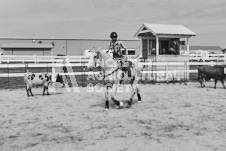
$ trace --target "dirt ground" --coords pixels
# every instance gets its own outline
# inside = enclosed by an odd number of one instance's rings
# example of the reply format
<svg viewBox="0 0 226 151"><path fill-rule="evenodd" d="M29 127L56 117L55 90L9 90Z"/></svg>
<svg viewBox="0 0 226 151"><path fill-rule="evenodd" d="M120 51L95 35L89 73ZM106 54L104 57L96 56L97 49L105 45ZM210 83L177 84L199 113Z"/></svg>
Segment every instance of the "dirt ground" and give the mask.
<svg viewBox="0 0 226 151"><path fill-rule="evenodd" d="M34 97L28 97L24 89L0 90L0 151L84 151L151 151L226 151L226 90L218 83L217 89L213 89L213 83L207 83L207 88L200 88L199 83L177 84L156 84L140 85L142 102L137 104L137 97L135 97L133 106L129 108L118 109L111 101L109 111L105 111L104 93L99 91L94 93L90 88L79 87L79 92L69 92L64 88L57 88L55 92L51 89L51 96L42 96L42 88L33 88ZM126 105L131 93L127 92L127 88L123 87L122 91L117 93L116 99L123 101Z"/></svg>

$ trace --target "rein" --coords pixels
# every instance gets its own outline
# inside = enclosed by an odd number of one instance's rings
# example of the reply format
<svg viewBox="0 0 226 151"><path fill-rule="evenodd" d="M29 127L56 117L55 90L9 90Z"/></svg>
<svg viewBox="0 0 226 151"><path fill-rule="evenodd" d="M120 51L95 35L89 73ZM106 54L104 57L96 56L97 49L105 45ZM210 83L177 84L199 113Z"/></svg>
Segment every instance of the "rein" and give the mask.
<svg viewBox="0 0 226 151"><path fill-rule="evenodd" d="M120 68L118 65L117 68L110 72L111 73L105 74L106 72L106 67L104 67L103 74L104 74L103 77L104 75L103 81L104 79L104 78L111 75L120 69ZM100 52L98 52L96 58L96 59L100 59L102 62L103 58L100 54ZM116 60L114 58L111 59Z"/></svg>
<svg viewBox="0 0 226 151"><path fill-rule="evenodd" d="M121 68L118 67L110 73L105 76L109 76L115 72L119 69Z"/></svg>

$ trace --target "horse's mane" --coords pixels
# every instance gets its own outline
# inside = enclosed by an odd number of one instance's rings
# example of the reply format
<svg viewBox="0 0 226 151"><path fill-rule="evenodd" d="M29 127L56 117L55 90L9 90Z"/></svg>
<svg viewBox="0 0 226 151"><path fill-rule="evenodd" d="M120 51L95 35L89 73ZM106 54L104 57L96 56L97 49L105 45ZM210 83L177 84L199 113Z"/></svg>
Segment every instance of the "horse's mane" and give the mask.
<svg viewBox="0 0 226 151"><path fill-rule="evenodd" d="M97 51L101 54L99 54L100 56L102 61L104 61L104 65L105 71L106 71L109 72L107 71L111 72L112 70L116 70L118 67L117 60L112 57L107 53L105 53L105 52L101 50Z"/></svg>
<svg viewBox="0 0 226 151"><path fill-rule="evenodd" d="M103 50L99 50L99 52L101 55L102 59L106 60L109 59L114 60L114 58L109 55L109 54L104 52Z"/></svg>

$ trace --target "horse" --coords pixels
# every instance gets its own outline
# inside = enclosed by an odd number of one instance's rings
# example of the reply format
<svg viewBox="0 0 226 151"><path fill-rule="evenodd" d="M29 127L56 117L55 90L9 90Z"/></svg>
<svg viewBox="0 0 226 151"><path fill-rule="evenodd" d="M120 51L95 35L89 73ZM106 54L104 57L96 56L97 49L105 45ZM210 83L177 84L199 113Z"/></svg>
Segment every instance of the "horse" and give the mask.
<svg viewBox="0 0 226 151"><path fill-rule="evenodd" d="M130 61L127 61L123 64L127 64L127 66L122 65L118 65L121 64L117 60L112 57L107 53L106 53L102 50L91 50L89 61L87 67L90 71L91 70L96 67L100 68L99 69L99 76L100 76L104 77L102 79L104 84L105 94L105 100L106 98L105 105L105 109L109 111L109 100L111 99L115 104L119 106L119 108L123 108L123 102L121 101L116 100L114 96L117 90L118 86L124 82L129 80L132 88L132 90L130 98L127 105L131 106L132 104L133 98L136 93L139 101L137 102L141 102L141 98L139 86L138 82L141 76L141 71L138 66ZM129 69L130 73L128 72L131 77L127 79L125 69ZM112 91L109 91L111 87Z"/></svg>

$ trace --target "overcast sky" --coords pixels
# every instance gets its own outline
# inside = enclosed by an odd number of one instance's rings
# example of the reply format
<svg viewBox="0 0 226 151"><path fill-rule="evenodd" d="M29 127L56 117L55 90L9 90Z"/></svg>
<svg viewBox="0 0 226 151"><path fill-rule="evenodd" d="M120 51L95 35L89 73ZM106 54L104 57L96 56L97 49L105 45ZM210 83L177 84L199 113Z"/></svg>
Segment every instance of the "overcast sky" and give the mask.
<svg viewBox="0 0 226 151"><path fill-rule="evenodd" d="M226 49L226 0L0 0L0 37L42 38L73 38L77 39L81 38L102 39L109 39L110 32L115 31L119 34L119 39L134 39L134 35L142 25L144 23L180 24L185 26L197 34L197 36L190 39L190 45L204 45L219 46Z"/></svg>

